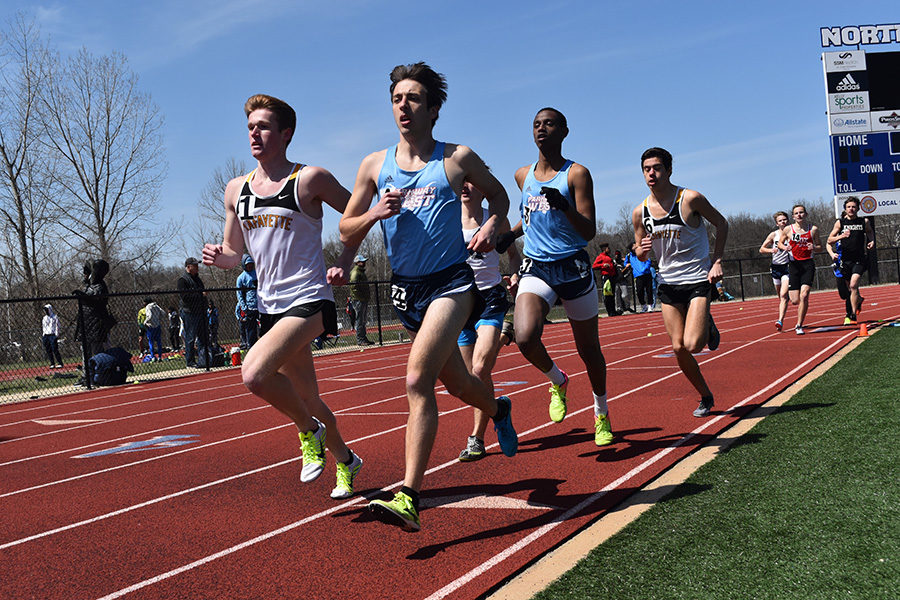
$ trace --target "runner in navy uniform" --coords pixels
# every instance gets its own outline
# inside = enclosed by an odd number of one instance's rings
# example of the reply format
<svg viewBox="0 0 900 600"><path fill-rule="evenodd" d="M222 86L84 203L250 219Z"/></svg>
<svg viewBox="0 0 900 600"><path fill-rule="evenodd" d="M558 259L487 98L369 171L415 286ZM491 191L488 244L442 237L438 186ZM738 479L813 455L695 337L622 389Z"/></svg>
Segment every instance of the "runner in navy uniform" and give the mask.
<svg viewBox="0 0 900 600"><path fill-rule="evenodd" d="M456 339L478 305L474 275L466 260L469 249L478 252L492 250L498 225L507 212L509 202L504 188L482 161L469 147L435 141L432 131L446 96L446 79L422 62L395 67L391 74L390 96L400 139L397 145L368 155L360 165L352 196L340 224L341 238L346 245L358 246L373 225L380 223L393 274L391 293L395 311L413 339L408 360L406 382L409 406L406 440L404 485L391 501L374 500L368 507L378 518L414 531L419 529L418 498L437 430L438 416L434 387L439 377L450 393L492 417L502 452L508 456L516 454L518 441L510 419L511 404L507 397L494 398L489 387L468 371L456 344L447 341ZM484 193L488 201L489 215L467 246L462 239L460 197L463 184L468 181Z"/></svg>
<svg viewBox="0 0 900 600"><path fill-rule="evenodd" d="M842 275L850 290L850 301L854 312L848 317L853 321L857 321L864 298L860 295L859 284L862 273L867 269L867 252L873 249L875 245L873 230L868 220L858 216L859 206L859 198L852 196L846 199L844 203L844 209L846 216L837 220L828 238L828 243L833 244L840 241L841 245L841 258L840 267Z"/></svg>
<svg viewBox="0 0 900 600"><path fill-rule="evenodd" d="M250 174L230 180L225 189L225 229L222 244L206 244L202 252L204 264L229 269L239 265L245 246L256 261L261 336L242 362L242 379L247 388L294 421L299 430L303 461L300 480L306 483L319 477L326 463L323 445L330 450L337 461L337 484L330 496L343 499L353 495L353 482L363 461L346 446L339 432L334 414L319 397L310 343L323 332L336 333L336 312L330 284L344 284L355 248L345 247L336 267L326 270L321 245L323 203L342 213L350 195L326 169L293 163L286 158L286 149L293 136L296 124L296 114L288 104L272 96L252 95L245 105L251 153L259 164Z"/></svg>
<svg viewBox="0 0 900 600"><path fill-rule="evenodd" d="M712 394L692 353L698 352L706 345L713 351L719 346L719 334L709 311L711 285L722 279L721 263L728 231L728 222L700 192L673 185L670 181L672 170L672 155L662 148L649 148L641 157L642 170L650 192L646 199L633 210L632 218L638 258L643 261L652 248L659 262L659 282L658 293L662 306L663 319L680 369L701 396L699 406L692 414L698 418L709 415L714 402ZM704 219L716 229L714 254L710 260L708 239Z"/></svg>

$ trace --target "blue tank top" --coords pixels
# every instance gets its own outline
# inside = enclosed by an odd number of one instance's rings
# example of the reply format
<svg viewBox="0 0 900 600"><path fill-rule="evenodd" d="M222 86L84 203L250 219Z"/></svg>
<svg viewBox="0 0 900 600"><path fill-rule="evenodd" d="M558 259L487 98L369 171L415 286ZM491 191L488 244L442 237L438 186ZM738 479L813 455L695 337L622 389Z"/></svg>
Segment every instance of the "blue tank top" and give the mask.
<svg viewBox="0 0 900 600"><path fill-rule="evenodd" d="M387 253L393 272L397 275L405 277L421 277L464 262L468 255L461 228L461 202L447 179L443 162L445 143L436 142L434 151L427 164L419 171L407 171L400 169L396 162L396 144L388 149L377 181L379 193L395 188L401 191L402 204L400 213L380 222Z"/></svg>
<svg viewBox="0 0 900 600"><path fill-rule="evenodd" d="M588 244L576 231L562 211L551 209L545 197L540 191L541 187L555 187L574 207L575 203L574 195L570 192L568 184L568 173L573 161L567 160L561 169L551 180L544 182L537 180L534 174L536 163L532 165L523 183L520 211L524 236L524 256L541 261L553 261L569 257Z"/></svg>

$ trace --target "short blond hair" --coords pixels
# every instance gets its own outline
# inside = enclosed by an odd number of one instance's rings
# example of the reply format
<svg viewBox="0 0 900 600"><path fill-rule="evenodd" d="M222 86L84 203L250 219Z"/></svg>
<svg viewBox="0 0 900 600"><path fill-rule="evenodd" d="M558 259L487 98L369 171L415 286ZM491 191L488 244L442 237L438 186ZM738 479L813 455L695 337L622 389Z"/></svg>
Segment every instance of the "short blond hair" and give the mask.
<svg viewBox="0 0 900 600"><path fill-rule="evenodd" d="M244 107L245 115L248 116L255 110L262 109L268 109L274 114L281 132L285 129L291 129L291 136L288 140L286 145L289 144L296 129L296 113L292 107L282 100L272 96L264 94L255 94L246 101Z"/></svg>

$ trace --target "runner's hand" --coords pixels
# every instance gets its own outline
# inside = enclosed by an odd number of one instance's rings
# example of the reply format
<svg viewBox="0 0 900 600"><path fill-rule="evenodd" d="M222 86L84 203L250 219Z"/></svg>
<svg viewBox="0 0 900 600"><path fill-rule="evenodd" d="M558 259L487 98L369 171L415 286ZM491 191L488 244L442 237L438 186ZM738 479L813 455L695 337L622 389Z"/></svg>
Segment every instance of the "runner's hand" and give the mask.
<svg viewBox="0 0 900 600"><path fill-rule="evenodd" d="M326 276L326 280L330 285L337 286L341 286L347 284L347 278L343 269L339 267L332 267L327 270Z"/></svg>
<svg viewBox="0 0 900 600"><path fill-rule="evenodd" d="M369 211L379 220L384 220L400 213L402 205L401 195L400 191L395 188L382 190L378 202Z"/></svg>
<svg viewBox="0 0 900 600"><path fill-rule="evenodd" d="M542 195L546 198L549 206L553 209L560 210L566 212L569 208L569 201L555 188L545 186L540 189Z"/></svg>
<svg viewBox="0 0 900 600"><path fill-rule="evenodd" d="M210 266L214 265L217 257L222 254L223 250L222 245L218 244L210 244L206 243L202 250L202 261L204 265Z"/></svg>

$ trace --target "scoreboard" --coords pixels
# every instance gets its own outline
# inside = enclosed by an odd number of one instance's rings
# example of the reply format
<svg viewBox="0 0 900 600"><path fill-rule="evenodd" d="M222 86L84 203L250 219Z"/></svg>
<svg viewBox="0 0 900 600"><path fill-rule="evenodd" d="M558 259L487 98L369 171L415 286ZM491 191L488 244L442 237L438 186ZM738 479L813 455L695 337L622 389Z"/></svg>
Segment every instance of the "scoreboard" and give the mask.
<svg viewBox="0 0 900 600"><path fill-rule="evenodd" d="M900 188L900 131L835 135L831 136L835 181L835 192L839 194L849 194L870 191L890 190Z"/></svg>
<svg viewBox="0 0 900 600"><path fill-rule="evenodd" d="M822 56L828 105L828 122L831 145L836 216L842 209L844 200L852 195L861 199L861 212L865 215L893 214L900 213L900 76L900 52L883 52L867 53L861 50L825 52Z"/></svg>

